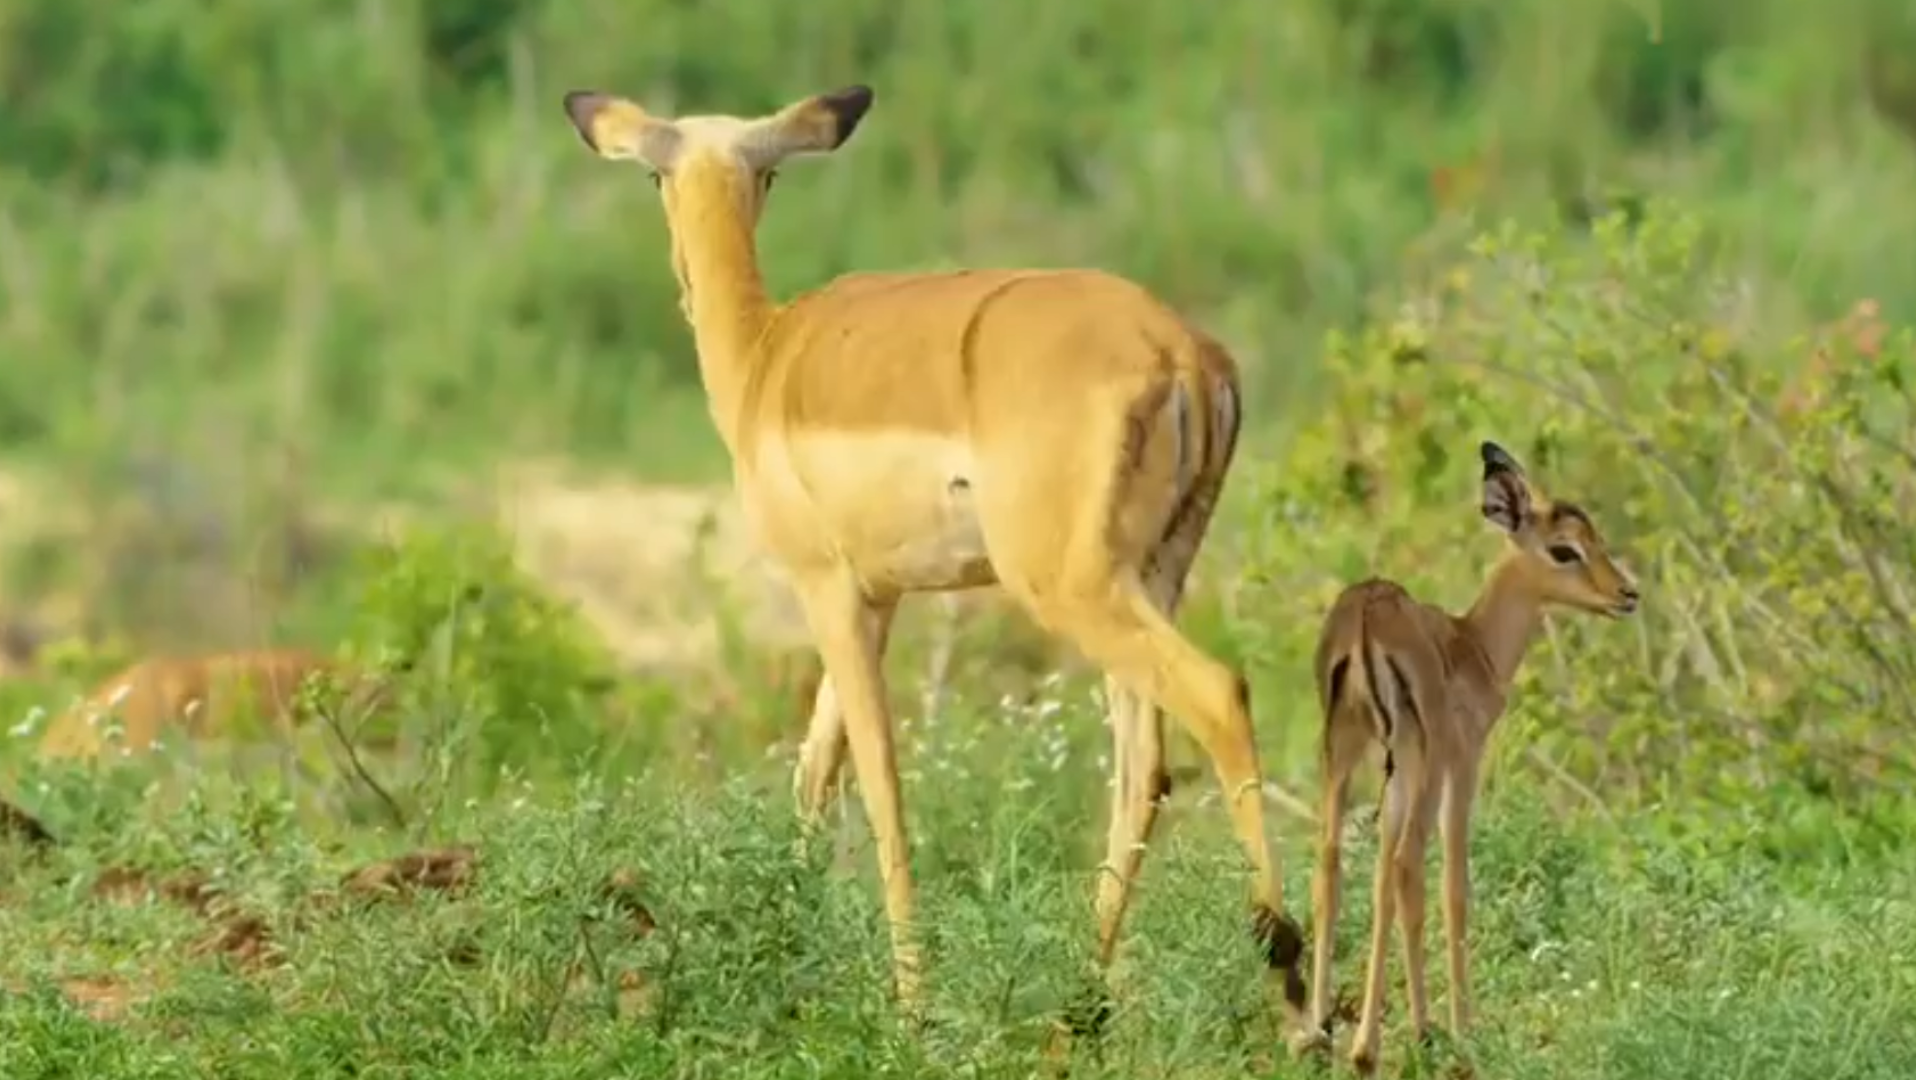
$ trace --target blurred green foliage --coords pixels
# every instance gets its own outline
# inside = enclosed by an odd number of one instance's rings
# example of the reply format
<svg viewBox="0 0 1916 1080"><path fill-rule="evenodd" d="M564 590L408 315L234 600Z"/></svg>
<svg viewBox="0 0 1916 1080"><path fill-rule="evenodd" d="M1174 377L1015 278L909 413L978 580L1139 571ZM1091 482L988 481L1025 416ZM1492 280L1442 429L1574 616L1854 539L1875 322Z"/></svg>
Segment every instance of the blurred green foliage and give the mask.
<svg viewBox="0 0 1916 1080"><path fill-rule="evenodd" d="M848 153L783 186L763 233L773 284L786 292L852 268L970 262L1098 263L1138 275L1215 324L1243 348L1268 401L1309 381L1318 331L1350 322L1451 209L1597 205L1621 188L1670 192L1725 223L1750 270L1823 307L1868 291L1898 313L1916 303L1906 191L1916 175L1908 134L1912 19L1891 1L1564 5L1532 0L1357 0L1280 10L1264 5L1029 5L997 0L910 10L873 0L807 6L551 3L534 0L140 4L0 2L0 196L0 440L18 450L151 443L180 454L180 431L212 427L241 449L290 439L328 458L422 445L484 454L524 442L582 452L623 452L648 470L708 470L715 446L691 400L693 377L650 192L585 158L556 108L563 90L588 83L633 94L660 111L755 111L856 79L876 86L880 105Z"/></svg>

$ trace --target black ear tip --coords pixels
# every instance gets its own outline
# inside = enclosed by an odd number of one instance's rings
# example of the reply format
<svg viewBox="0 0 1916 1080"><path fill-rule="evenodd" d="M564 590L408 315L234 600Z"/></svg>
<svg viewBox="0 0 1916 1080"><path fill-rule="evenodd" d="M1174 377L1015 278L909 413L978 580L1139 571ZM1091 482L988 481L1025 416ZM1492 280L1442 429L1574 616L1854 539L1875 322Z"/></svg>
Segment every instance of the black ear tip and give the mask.
<svg viewBox="0 0 1916 1080"><path fill-rule="evenodd" d="M861 114L870 108L875 99L875 91L869 85L860 83L848 86L834 92L828 96L849 109Z"/></svg>
<svg viewBox="0 0 1916 1080"><path fill-rule="evenodd" d="M567 92L563 97L563 106L569 117L578 120L590 112L602 95L593 91L576 89Z"/></svg>
<svg viewBox="0 0 1916 1080"><path fill-rule="evenodd" d="M1487 476L1498 471L1520 471L1515 459L1494 441L1485 440L1480 445L1480 457Z"/></svg>
<svg viewBox="0 0 1916 1080"><path fill-rule="evenodd" d="M834 146L841 145L851 135L874 102L874 92L870 86L863 84L856 84L822 95L818 99L835 117L837 129L837 140Z"/></svg>
<svg viewBox="0 0 1916 1080"><path fill-rule="evenodd" d="M597 149L591 134L591 123L593 116L603 107L607 96L599 92L584 90L571 90L563 96L563 107L569 119L582 139L593 149Z"/></svg>

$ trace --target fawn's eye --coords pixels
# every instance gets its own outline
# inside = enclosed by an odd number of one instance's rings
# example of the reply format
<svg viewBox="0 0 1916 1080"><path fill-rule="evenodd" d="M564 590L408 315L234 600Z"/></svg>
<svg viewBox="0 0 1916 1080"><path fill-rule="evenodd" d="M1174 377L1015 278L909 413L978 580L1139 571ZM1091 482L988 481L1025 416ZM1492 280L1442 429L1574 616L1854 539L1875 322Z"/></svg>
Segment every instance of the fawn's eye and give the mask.
<svg viewBox="0 0 1916 1080"><path fill-rule="evenodd" d="M662 178L660 172L653 170L649 172L649 177L655 188L660 188L662 185Z"/></svg>
<svg viewBox="0 0 1916 1080"><path fill-rule="evenodd" d="M1554 563L1561 565L1568 565L1582 561L1583 556L1581 551L1576 547L1568 544L1552 544L1547 549L1547 553Z"/></svg>
<svg viewBox="0 0 1916 1080"><path fill-rule="evenodd" d="M764 172L762 176L762 185L765 191L769 192L778 176L777 169L772 169Z"/></svg>

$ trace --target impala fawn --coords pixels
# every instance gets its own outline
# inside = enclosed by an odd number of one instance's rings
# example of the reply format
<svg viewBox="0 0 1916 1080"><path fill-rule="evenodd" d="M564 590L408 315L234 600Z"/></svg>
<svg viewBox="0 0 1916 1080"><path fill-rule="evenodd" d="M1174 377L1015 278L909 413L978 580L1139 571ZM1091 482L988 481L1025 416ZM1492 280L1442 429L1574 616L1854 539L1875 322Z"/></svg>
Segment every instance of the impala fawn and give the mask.
<svg viewBox="0 0 1916 1080"><path fill-rule="evenodd" d="M1475 603L1460 617L1417 600L1392 581L1372 579L1348 587L1327 614L1315 656L1315 679L1324 719L1321 759L1324 786L1320 848L1314 883L1314 943L1309 1025L1298 1051L1329 1050L1332 983L1331 952L1339 899L1340 841L1352 773L1374 741L1385 747L1385 776L1367 970L1351 1061L1360 1072L1370 1072L1377 1060L1389 933L1393 917L1402 922L1410 1021L1420 1039L1430 1030L1425 985L1425 849L1433 821L1441 827L1451 1031L1461 1036L1469 1020L1466 929L1468 914L1468 832L1481 758L1519 664L1551 605L1617 618L1634 612L1640 596L1635 581L1610 555L1594 522L1570 502L1549 502L1506 451L1489 441L1482 444L1482 516L1506 531L1509 551L1493 565Z"/></svg>

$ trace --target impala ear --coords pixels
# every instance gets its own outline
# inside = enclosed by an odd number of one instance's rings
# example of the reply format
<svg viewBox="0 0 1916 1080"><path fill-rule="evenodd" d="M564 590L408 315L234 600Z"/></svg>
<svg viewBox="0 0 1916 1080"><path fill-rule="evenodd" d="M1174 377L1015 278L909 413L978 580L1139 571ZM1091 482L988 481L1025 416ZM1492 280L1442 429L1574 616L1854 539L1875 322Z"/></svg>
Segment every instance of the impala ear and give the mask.
<svg viewBox="0 0 1916 1080"><path fill-rule="evenodd" d="M1534 506L1531 492L1521 467L1509 453L1492 441L1484 441L1479 449L1483 465L1482 513L1484 517L1510 533L1519 532L1533 518Z"/></svg>
<svg viewBox="0 0 1916 1080"><path fill-rule="evenodd" d="M860 84L799 100L760 122L746 149L755 167L767 168L792 155L808 153L825 153L835 150L850 138L874 102L874 91L868 86Z"/></svg>
<svg viewBox="0 0 1916 1080"><path fill-rule="evenodd" d="M650 116L639 105L625 98L593 91L572 91L565 95L563 102L567 116L586 145L607 160L637 160L656 171L669 172L682 142L679 130L671 122Z"/></svg>

